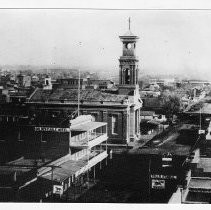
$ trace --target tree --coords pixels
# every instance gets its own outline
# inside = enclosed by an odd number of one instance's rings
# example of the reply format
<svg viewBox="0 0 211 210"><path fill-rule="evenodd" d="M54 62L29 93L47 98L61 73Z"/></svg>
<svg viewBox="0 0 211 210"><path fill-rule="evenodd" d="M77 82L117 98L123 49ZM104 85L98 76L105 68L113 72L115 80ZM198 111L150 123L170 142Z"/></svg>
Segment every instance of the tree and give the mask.
<svg viewBox="0 0 211 210"><path fill-rule="evenodd" d="M167 118L172 119L173 115L176 115L181 109L181 103L180 98L176 95L166 95L164 96L163 97L163 101L164 105L163 106L164 110L166 113Z"/></svg>

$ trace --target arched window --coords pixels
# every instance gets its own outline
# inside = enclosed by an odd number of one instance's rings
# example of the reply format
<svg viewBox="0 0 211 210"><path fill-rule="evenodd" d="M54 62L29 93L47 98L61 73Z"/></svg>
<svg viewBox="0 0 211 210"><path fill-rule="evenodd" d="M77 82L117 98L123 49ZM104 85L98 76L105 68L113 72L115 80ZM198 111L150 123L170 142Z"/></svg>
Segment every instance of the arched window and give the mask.
<svg viewBox="0 0 211 210"><path fill-rule="evenodd" d="M130 84L130 71L131 70L127 69L125 71L125 84Z"/></svg>
<svg viewBox="0 0 211 210"><path fill-rule="evenodd" d="M112 134L117 134L118 132L118 116L116 115L112 115Z"/></svg>

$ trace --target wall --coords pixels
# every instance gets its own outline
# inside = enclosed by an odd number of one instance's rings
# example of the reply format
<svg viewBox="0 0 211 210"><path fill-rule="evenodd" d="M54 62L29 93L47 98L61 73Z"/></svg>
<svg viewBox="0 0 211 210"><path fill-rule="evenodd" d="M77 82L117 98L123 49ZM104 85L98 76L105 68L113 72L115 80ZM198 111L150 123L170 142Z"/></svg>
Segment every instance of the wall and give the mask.
<svg viewBox="0 0 211 210"><path fill-rule="evenodd" d="M109 143L120 144L124 144L129 140L127 136L128 128L128 119L127 115L129 114L127 105L121 107L103 106L90 106L85 104L80 107L80 114L84 114L85 115L89 114L94 116L96 121L108 122L108 137L109 137L108 141ZM77 105L75 104L58 104L60 105L52 104L38 104L36 105L28 104L28 109L31 116L35 114L40 118L37 122L38 124L39 122L48 123L53 122L53 120L49 118L48 121L46 118L56 112L58 113L58 117L55 118L54 121L56 123L62 122L65 118L68 119L68 115L71 115L72 112L77 110ZM117 116L118 120L118 130L117 135L112 134L112 115L113 115Z"/></svg>

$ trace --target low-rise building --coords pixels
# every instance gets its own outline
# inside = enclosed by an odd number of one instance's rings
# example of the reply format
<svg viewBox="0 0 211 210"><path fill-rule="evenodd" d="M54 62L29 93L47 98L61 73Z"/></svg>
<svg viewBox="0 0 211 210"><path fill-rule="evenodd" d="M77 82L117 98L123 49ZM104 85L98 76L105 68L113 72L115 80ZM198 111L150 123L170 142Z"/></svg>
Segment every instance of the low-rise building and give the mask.
<svg viewBox="0 0 211 210"><path fill-rule="evenodd" d="M69 200L73 200L76 198L75 189L77 187L89 188L89 185L95 184L95 167L99 162L101 168L101 162L106 159L108 155L107 150L107 123L93 121L92 116L87 115L85 116L80 116L70 121L70 127L66 128L40 127L36 127L34 128L36 132L42 134L46 133L51 136L58 132L63 133L68 133L66 140L67 153L59 158L53 159L52 156L48 156L48 152L43 151L46 156L41 159L35 159L24 157L0 166L0 173L1 181L0 183L1 195L8 195L0 198L4 201L8 199L11 201L33 201L31 202L39 201L46 199L50 196L63 196ZM42 136L40 140L41 146L44 144L48 144L46 136ZM92 169L94 176L90 180L89 174ZM106 147L101 147L103 142ZM53 154L53 149L49 151ZM49 150L48 146L45 150Z"/></svg>

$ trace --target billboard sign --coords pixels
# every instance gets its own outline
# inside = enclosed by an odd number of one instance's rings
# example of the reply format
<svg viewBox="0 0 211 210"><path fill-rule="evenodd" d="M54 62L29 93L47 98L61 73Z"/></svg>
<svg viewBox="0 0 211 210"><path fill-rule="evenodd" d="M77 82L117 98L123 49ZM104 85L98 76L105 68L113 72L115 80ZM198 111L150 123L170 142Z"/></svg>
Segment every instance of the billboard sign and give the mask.
<svg viewBox="0 0 211 210"><path fill-rule="evenodd" d="M165 189L165 180L156 179L152 179L152 181L151 185L152 189Z"/></svg>
<svg viewBox="0 0 211 210"><path fill-rule="evenodd" d="M198 134L205 134L205 130L200 130L199 129Z"/></svg>
<svg viewBox="0 0 211 210"><path fill-rule="evenodd" d="M53 194L55 194L62 195L63 193L63 186L61 185L53 185Z"/></svg>

